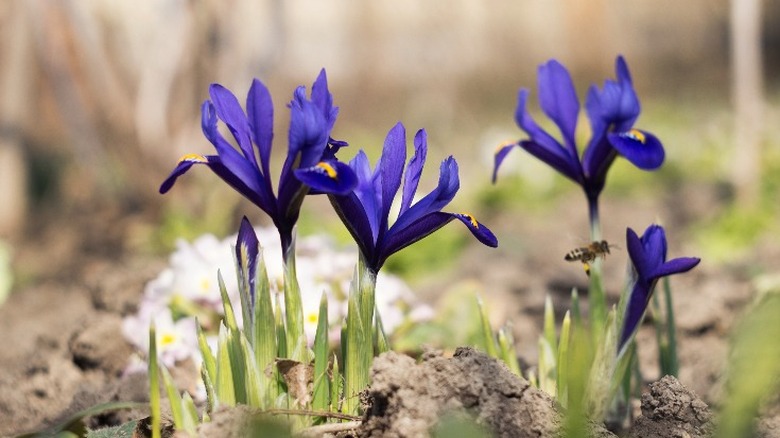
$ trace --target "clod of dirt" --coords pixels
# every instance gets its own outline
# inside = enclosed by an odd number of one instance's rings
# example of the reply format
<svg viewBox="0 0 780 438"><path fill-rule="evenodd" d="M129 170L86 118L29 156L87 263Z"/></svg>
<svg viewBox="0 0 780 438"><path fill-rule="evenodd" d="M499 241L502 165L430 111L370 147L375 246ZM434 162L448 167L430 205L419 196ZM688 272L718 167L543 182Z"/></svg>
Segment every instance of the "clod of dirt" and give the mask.
<svg viewBox="0 0 780 438"><path fill-rule="evenodd" d="M650 385L650 392L642 395L641 406L642 415L638 418L629 431L629 438L697 438L711 437L714 431L713 415L708 406L692 391L683 386L673 376L665 376L660 380Z"/></svg>
<svg viewBox="0 0 780 438"><path fill-rule="evenodd" d="M556 437L561 423L560 417L551 398L508 370L503 364L471 348L458 348L452 358L428 357L419 365L410 357L392 352L386 353L375 359L372 371L372 383L369 392L370 405L366 412L364 423L358 430L358 437L427 437L443 416L464 414L472 416L480 426L489 429L495 437Z"/></svg>
<svg viewBox="0 0 780 438"><path fill-rule="evenodd" d="M288 424L271 416L263 415L260 410L244 405L238 405L231 408L219 409L212 414L210 422L204 423L198 426L196 436L202 438L242 438L251 436L284 437L293 436ZM189 437L186 433L180 431L176 433L176 437Z"/></svg>

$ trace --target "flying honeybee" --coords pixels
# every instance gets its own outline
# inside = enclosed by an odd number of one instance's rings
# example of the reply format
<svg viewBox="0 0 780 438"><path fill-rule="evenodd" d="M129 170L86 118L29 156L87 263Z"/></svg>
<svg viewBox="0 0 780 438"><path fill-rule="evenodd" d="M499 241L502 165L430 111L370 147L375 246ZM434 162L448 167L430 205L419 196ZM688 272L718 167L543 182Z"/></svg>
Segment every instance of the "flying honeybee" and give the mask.
<svg viewBox="0 0 780 438"><path fill-rule="evenodd" d="M585 271L588 276L590 275L590 264L598 258L603 258L610 253L610 249L611 245L605 240L594 241L584 247L575 248L564 256L564 260L571 262L578 261L583 263Z"/></svg>

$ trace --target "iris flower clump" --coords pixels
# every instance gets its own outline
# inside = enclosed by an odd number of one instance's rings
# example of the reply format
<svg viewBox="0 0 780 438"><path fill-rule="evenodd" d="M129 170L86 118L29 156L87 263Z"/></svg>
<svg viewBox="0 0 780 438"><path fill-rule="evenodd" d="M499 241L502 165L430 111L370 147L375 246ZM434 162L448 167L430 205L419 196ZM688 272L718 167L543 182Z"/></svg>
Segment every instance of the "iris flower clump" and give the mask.
<svg viewBox="0 0 780 438"><path fill-rule="evenodd" d="M561 133L562 141L558 140L535 122L527 107L529 92L525 87L519 90L515 118L516 123L527 134L528 138L504 145L496 151L493 178L495 183L499 167L510 151L516 146L521 147L582 187L588 200L593 233L592 240L600 240L598 233L598 198L605 185L607 172L617 156L621 155L637 167L644 170L655 170L662 165L665 155L664 148L658 138L649 132L635 128L634 124L640 113L640 106L626 62L622 56L616 58L616 70L617 80L607 79L601 89L594 85L590 87L585 102L585 108L590 121L591 137L583 151L579 151L576 141L576 131L580 105L572 79L567 69L556 60L552 59L538 68L538 87L540 107L545 115L555 123Z"/></svg>
<svg viewBox="0 0 780 438"><path fill-rule="evenodd" d="M442 211L454 197L460 186L457 162L450 156L441 163L437 187L415 203L414 199L427 155L427 133L419 129L414 138L415 153L406 165L407 149L406 130L402 123L398 123L389 131L384 143L382 154L373 171L364 152L360 151L349 165L359 180L353 191L345 195L333 194L329 195L333 207L357 243L360 253L359 267L351 290L346 325L346 365L349 369L345 377L347 411L355 411L357 407L357 393L368 385L370 364L374 354L382 352L382 347L375 350L373 346L387 345L380 316L374 313L376 299L375 294L377 274L389 256L422 239L456 219L465 225L480 242L493 248L498 245L495 235L471 215L464 213L451 213ZM389 217L393 202L404 180L398 217L392 224Z"/></svg>

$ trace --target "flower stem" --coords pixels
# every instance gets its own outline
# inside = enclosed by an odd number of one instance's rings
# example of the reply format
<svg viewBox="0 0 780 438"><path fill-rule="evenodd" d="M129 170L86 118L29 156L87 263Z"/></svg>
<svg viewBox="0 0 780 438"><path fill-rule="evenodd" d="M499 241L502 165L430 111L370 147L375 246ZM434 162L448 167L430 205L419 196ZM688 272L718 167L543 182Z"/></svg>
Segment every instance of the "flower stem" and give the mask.
<svg viewBox="0 0 780 438"><path fill-rule="evenodd" d="M285 272L284 291L285 315L287 348L287 353L290 358L299 362L308 363L308 359L307 344L304 329L304 323L301 294L297 276L295 258L295 238L293 237L291 244L287 247L284 256L284 268Z"/></svg>
<svg viewBox="0 0 780 438"><path fill-rule="evenodd" d="M593 331L594 339L598 339L602 332L606 318L606 298L603 284L602 269L602 261L599 257L595 259L590 266L589 302L591 317L591 326ZM590 223L590 233L591 241L596 242L600 242L602 238L599 216L598 203L598 198L594 196L588 196L589 215Z"/></svg>

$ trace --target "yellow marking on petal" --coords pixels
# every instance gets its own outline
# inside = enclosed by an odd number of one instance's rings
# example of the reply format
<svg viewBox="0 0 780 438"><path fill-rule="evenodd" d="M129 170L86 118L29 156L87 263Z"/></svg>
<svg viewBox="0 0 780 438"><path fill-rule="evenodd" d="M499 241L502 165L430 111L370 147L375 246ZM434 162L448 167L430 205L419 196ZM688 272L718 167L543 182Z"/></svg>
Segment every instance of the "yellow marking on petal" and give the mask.
<svg viewBox="0 0 780 438"><path fill-rule="evenodd" d="M202 155L197 154L193 153L188 153L190 154L186 154L179 159L179 162L183 162L187 161L192 162L206 163L208 160Z"/></svg>
<svg viewBox="0 0 780 438"><path fill-rule="evenodd" d="M330 165L329 164L324 162L321 162L316 165L316 167L323 169L327 174L329 178L333 179L337 179L338 174L336 170Z"/></svg>
<svg viewBox="0 0 780 438"><path fill-rule="evenodd" d="M163 346L170 345L174 343L176 339L175 335L174 335L170 333L166 333L161 336L160 342L161 346Z"/></svg>
<svg viewBox="0 0 780 438"><path fill-rule="evenodd" d="M494 152L494 155L496 155L502 150L506 147L511 146L513 146L517 144L517 142L512 140L508 140L498 145L498 146Z"/></svg>
<svg viewBox="0 0 780 438"><path fill-rule="evenodd" d="M210 280L203 278L200 283L201 291L204 292L204 293L209 291L210 287Z"/></svg>
<svg viewBox="0 0 780 438"><path fill-rule="evenodd" d="M645 134L640 131L636 129L630 129L626 134L626 136L643 144L645 144L646 140L646 138Z"/></svg>
<svg viewBox="0 0 780 438"><path fill-rule="evenodd" d="M316 313L312 312L307 315L306 318L310 323L315 324L318 322L318 313Z"/></svg>
<svg viewBox="0 0 780 438"><path fill-rule="evenodd" d="M471 224L474 228L479 228L479 225L475 217L470 214L466 213L462 213L461 215L464 216L469 219L469 220Z"/></svg>

